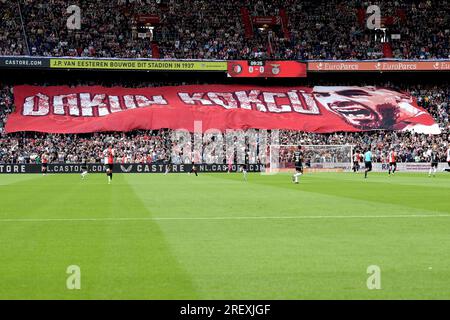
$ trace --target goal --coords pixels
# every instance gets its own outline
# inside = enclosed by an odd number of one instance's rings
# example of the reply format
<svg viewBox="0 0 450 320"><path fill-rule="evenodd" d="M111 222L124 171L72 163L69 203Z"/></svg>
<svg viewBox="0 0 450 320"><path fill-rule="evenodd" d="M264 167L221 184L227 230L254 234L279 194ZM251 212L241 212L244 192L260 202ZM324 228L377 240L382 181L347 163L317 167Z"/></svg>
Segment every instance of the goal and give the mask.
<svg viewBox="0 0 450 320"><path fill-rule="evenodd" d="M350 171L353 166L353 146L351 145L270 145L268 159L269 159L268 172L270 173L274 173L286 171L291 171L295 169L294 158L293 160L294 153L298 148L300 146L303 154L303 166L306 171L314 172L327 171L335 172Z"/></svg>

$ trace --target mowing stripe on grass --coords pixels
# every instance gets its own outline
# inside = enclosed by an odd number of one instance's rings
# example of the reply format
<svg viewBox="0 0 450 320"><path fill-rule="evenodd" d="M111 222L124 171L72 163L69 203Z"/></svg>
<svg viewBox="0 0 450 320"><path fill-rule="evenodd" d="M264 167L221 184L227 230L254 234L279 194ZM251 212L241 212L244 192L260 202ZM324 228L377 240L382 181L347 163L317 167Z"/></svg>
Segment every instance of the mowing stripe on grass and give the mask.
<svg viewBox="0 0 450 320"><path fill-rule="evenodd" d="M446 214L439 214L437 215L347 215L349 216L336 215L322 216L324 215L314 216L267 216L227 217L159 217L123 218L59 218L13 219L0 219L0 223L5 222L86 222L93 221L106 222L110 221L114 222L119 221L150 221L179 220L183 221L190 220L286 220L293 219L291 220L310 219L370 219L411 218L450 218L450 215Z"/></svg>

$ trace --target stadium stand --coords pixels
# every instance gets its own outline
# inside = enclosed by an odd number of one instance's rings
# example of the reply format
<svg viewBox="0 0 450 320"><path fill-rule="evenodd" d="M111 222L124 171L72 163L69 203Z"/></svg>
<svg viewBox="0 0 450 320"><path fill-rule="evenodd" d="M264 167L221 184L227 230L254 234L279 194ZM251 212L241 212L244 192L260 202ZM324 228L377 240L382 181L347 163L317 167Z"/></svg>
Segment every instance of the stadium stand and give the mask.
<svg viewBox="0 0 450 320"><path fill-rule="evenodd" d="M283 59L367 59L390 58L419 59L450 58L450 27L448 11L450 7L448 1L384 1L376 2L383 12L382 25L390 42L374 41L373 32L365 27L365 12L361 1L267 1L257 0L216 2L203 0L189 1L185 0L171 1L121 1L77 1L55 0L45 1L21 0L0 2L1 11L0 34L0 54L8 55L159 58L198 59L241 59L260 58ZM69 5L79 5L82 13L82 30L67 30L66 25L67 15L66 10ZM144 37L141 22L152 18L153 35ZM273 17L273 22L259 23L257 17Z"/></svg>
<svg viewBox="0 0 450 320"><path fill-rule="evenodd" d="M0 2L0 55L9 55L138 58L216 59L226 60L251 58L290 60L331 59L368 59L389 58L422 59L450 58L450 27L448 10L450 6L448 1L389 1L377 2L383 11L382 26L387 29L388 42L375 41L373 32L365 27L365 4L360 1L297 1L235 0L222 2L201 0L151 1L76 1L56 0L42 1L32 0L4 1ZM13 83L0 84L0 162L22 163L33 161L34 156L45 150L51 153L53 162L101 161L101 153L112 136L121 141L119 158L129 162L155 162L165 158L169 149L169 130L143 131L128 133L100 133L81 135L47 135L35 133L5 134L3 130L7 115L13 111ZM418 104L427 110L444 130L442 135L425 137L411 133L387 132L315 134L282 130L281 136L283 144L352 144L359 146L371 144L375 151L375 161L381 161L388 146L395 142L400 146L400 161L409 162L427 161L425 151L432 144L438 145L440 158L444 161L448 136L450 92L448 82L440 85L402 84L399 89L407 91L417 98ZM82 30L69 30L66 26L68 5L79 5L82 13ZM130 83L118 82L122 86L140 87L185 84L176 80L160 81L135 81ZM142 21L151 20L152 34L144 38ZM96 81L81 80L70 85L84 85L101 84ZM346 84L340 81L325 81L327 85ZM264 23L258 22L261 17L276 18ZM390 83L375 82L376 86L394 86ZM402 34L400 38L392 35Z"/></svg>

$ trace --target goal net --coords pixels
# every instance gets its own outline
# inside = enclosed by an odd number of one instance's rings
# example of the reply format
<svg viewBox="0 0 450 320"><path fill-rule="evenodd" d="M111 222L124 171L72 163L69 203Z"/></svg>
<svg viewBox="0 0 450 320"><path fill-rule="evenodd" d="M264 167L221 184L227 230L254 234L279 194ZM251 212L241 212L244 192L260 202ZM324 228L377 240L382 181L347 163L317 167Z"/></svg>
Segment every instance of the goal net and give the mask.
<svg viewBox="0 0 450 320"><path fill-rule="evenodd" d="M349 145L300 145L301 148L303 165L305 171L316 172L324 171L339 172L351 170L353 165L352 161L353 157L353 146ZM286 171L288 172L295 169L294 152L298 150L299 145L270 145L268 158L270 159L268 169L269 173L274 173Z"/></svg>

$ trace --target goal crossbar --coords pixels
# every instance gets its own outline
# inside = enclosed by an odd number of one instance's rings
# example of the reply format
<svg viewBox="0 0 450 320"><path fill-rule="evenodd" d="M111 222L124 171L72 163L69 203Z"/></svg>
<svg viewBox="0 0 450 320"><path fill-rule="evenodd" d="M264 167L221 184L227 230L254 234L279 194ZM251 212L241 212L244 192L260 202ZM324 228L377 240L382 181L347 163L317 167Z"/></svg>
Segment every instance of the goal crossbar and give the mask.
<svg viewBox="0 0 450 320"><path fill-rule="evenodd" d="M269 164L268 168L270 173L274 173L289 170L293 170L295 166L294 162L292 158L295 151L301 146L303 166L312 171L349 171L353 166L353 153L354 145L317 145L299 144L293 145L273 144L269 146Z"/></svg>

